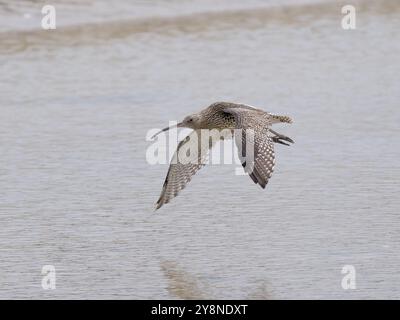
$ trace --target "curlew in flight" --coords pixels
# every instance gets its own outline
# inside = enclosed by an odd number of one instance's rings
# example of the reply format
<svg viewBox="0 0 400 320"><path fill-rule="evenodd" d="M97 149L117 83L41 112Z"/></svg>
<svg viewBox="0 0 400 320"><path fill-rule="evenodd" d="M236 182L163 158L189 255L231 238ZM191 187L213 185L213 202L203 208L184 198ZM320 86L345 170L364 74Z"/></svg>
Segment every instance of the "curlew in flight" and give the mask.
<svg viewBox="0 0 400 320"><path fill-rule="evenodd" d="M245 170L254 182L264 188L272 174L274 165L274 143L289 145L283 141L293 143L294 141L288 137L278 133L271 129L271 124L280 122L293 123L290 117L271 114L262 110L254 108L248 105L226 102L216 102L200 112L185 117L183 121L175 126L194 129L186 138L179 143L171 161L161 194L156 204L156 210L177 196L178 192L183 189L193 176L205 163L209 151L216 143L215 138L210 142L200 144L198 139L193 138L201 136L204 129L229 132L228 136L220 135L218 139L234 137L239 151L239 158ZM188 144L195 144L199 151L195 153L196 161L181 162L179 156L181 149L187 148ZM245 154L244 150L251 150L252 154L251 160ZM168 130L173 127L167 127L153 136L153 138L160 133Z"/></svg>

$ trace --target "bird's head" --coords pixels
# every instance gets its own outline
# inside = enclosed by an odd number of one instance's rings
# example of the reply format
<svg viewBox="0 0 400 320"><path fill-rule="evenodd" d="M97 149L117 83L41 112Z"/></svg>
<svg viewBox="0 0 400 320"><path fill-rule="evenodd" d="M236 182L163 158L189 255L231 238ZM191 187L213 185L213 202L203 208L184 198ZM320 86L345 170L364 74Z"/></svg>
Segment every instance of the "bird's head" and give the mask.
<svg viewBox="0 0 400 320"><path fill-rule="evenodd" d="M201 119L199 115L197 114L191 114L193 115L186 116L183 120L182 122L178 123L177 127L182 127L194 129L199 128L201 123Z"/></svg>
<svg viewBox="0 0 400 320"><path fill-rule="evenodd" d="M153 138L162 132L164 132L176 127L187 128L195 129L199 129L201 125L201 116L198 114L191 114L193 115L186 116L183 120L182 122L177 123L177 124L163 129L154 135L153 135L152 139Z"/></svg>

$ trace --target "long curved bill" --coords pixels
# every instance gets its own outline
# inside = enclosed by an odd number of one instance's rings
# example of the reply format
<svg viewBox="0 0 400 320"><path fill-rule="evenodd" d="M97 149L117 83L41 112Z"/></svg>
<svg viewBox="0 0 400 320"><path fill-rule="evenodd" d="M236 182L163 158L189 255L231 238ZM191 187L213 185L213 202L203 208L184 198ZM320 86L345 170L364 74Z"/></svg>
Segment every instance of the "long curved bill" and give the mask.
<svg viewBox="0 0 400 320"><path fill-rule="evenodd" d="M175 125L170 126L163 129L152 136L151 139L153 139L158 135L163 132L167 131L173 128L181 127L182 126L182 122L180 123L178 123Z"/></svg>

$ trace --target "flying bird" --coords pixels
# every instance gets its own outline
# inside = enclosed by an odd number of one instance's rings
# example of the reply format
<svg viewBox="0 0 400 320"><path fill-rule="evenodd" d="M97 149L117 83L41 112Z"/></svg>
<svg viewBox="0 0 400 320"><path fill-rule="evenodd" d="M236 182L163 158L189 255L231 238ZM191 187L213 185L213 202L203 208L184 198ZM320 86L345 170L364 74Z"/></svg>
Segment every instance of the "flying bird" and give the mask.
<svg viewBox="0 0 400 320"><path fill-rule="evenodd" d="M271 129L273 123L292 123L291 117L272 114L245 104L226 102L216 102L199 112L185 117L183 121L174 126L165 128L153 136L153 137L174 127L181 127L194 129L191 133L179 143L171 161L160 196L156 204L156 210L173 199L187 184L200 168L204 166L209 152L216 143L217 139L212 139L206 143L199 143L204 129L226 133L218 135L218 140L234 137L240 159L243 167L255 184L259 184L264 189L272 174L275 162L274 143L289 145L285 142L294 143L292 139ZM198 149L193 154L197 161L180 161L181 150L188 150ZM252 152L252 157L248 156Z"/></svg>

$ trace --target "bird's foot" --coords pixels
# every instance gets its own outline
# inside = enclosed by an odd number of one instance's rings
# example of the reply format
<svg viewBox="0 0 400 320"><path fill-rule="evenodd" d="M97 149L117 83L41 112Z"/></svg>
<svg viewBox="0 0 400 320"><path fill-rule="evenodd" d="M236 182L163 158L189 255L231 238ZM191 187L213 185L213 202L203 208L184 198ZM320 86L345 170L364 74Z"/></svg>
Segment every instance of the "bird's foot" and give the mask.
<svg viewBox="0 0 400 320"><path fill-rule="evenodd" d="M290 138L286 136L280 134L276 134L276 135L272 137L273 142L289 146L291 144L286 143L286 142L293 143L295 142ZM283 141L287 141L285 142Z"/></svg>

